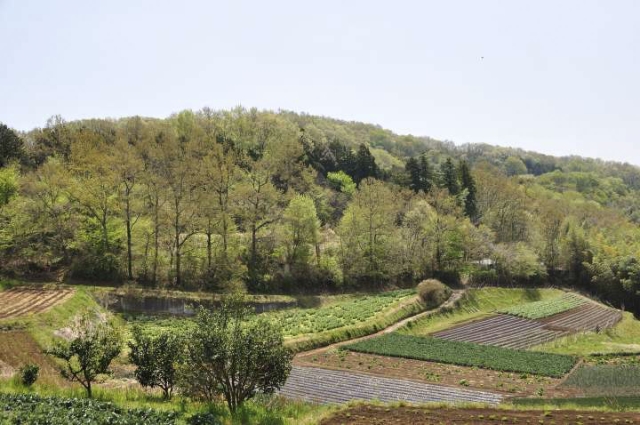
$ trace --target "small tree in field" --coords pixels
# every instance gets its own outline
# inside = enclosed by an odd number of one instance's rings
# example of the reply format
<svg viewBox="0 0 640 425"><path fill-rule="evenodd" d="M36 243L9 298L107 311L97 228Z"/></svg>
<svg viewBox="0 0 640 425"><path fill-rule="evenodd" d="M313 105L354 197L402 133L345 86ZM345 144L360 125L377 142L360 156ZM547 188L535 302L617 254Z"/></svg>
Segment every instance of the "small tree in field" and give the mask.
<svg viewBox="0 0 640 425"><path fill-rule="evenodd" d="M88 397L92 398L92 384L100 374L107 373L112 360L120 354L122 345L120 335L112 325L103 321L100 316L86 314L81 316L72 328L74 337L70 342L60 342L47 352L52 355L65 361L65 366L61 371L62 376L72 382L78 382L85 388Z"/></svg>
<svg viewBox="0 0 640 425"><path fill-rule="evenodd" d="M136 378L142 386L154 388L155 387L162 388L164 399L170 399L177 381L177 367L183 356L184 344L183 339L171 332L164 332L156 336L147 335L138 327L133 327L133 341L128 344L130 348L130 361L137 366L135 373Z"/></svg>
<svg viewBox="0 0 640 425"><path fill-rule="evenodd" d="M285 346L281 328L262 316L256 316L254 312L243 304L241 297L234 296L223 301L221 308L215 311L199 310L196 320L196 328L190 335L187 346L183 379L183 384L187 393L196 397L212 400L219 394L223 395L231 412L235 412L242 403L260 392L271 393L280 388L285 382L291 369L292 354Z"/></svg>

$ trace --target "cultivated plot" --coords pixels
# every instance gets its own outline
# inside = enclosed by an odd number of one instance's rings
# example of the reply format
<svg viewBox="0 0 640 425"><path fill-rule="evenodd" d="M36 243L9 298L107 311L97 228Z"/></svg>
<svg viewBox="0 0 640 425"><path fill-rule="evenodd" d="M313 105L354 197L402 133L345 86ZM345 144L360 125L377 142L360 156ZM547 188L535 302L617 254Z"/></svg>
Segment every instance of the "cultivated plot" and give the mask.
<svg viewBox="0 0 640 425"><path fill-rule="evenodd" d="M73 289L66 288L56 289L32 288L20 287L0 292L0 319L8 319L17 318L32 313L41 313L67 300L73 293Z"/></svg>
<svg viewBox="0 0 640 425"><path fill-rule="evenodd" d="M435 333L431 336L452 341L462 341L518 349L524 349L551 341L576 332L585 331L597 331L612 327L622 319L622 312L591 302L581 303L576 307L549 316L548 312L561 310L562 306L572 305L577 302L574 298L562 297L556 302L533 303L531 305L541 307L542 311L537 313L535 309L521 307L504 311L511 311L515 314L501 314L477 321L464 324ZM521 316L532 317L539 317L536 319L526 318Z"/></svg>

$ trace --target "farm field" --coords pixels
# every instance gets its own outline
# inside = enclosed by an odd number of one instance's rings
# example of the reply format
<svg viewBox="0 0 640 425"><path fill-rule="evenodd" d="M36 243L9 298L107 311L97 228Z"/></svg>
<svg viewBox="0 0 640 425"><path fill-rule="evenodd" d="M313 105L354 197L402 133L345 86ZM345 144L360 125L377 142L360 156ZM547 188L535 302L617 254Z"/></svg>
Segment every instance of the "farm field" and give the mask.
<svg viewBox="0 0 640 425"><path fill-rule="evenodd" d="M556 289L533 289L511 288L488 288L476 289L472 288L467 290L462 298L453 309L418 320L399 330L400 333L421 336L425 336L454 326L494 315L496 311L510 306L551 299L561 296L566 293Z"/></svg>
<svg viewBox="0 0 640 425"><path fill-rule="evenodd" d="M361 400L389 402L403 401L411 403L420 404L431 402L472 403L480 403L494 405L498 404L504 399L502 395L485 391L472 390L461 387L455 388L439 385L429 384L349 372L309 367L294 367L288 380L279 393L288 398L320 403L339 404L355 400Z"/></svg>
<svg viewBox="0 0 640 425"><path fill-rule="evenodd" d="M554 377L562 377L573 368L577 359L570 356L552 354L509 349L495 346L445 340L436 338L410 336L393 333L345 346L348 350L373 354L455 364L511 372L529 373L538 375Z"/></svg>
<svg viewBox="0 0 640 425"><path fill-rule="evenodd" d="M545 329L545 324L538 321L500 314L496 316L464 324L432 334L433 337L453 341L461 341L517 349L523 349L559 338L566 333L562 331Z"/></svg>
<svg viewBox="0 0 640 425"><path fill-rule="evenodd" d="M14 331L0 331L0 365L5 364L6 372L11 376L18 369L28 363L32 363L40 366L40 379L43 384L51 384L60 387L69 386L68 382L61 378L60 373L51 359L43 353L41 348L26 331L16 330Z"/></svg>
<svg viewBox="0 0 640 425"><path fill-rule="evenodd" d="M296 351L300 351L373 333L404 318L423 311L424 305L416 298L414 290L398 290L371 295L323 297L323 304L317 307L288 309L263 313L267 317L282 325L286 343ZM154 333L170 329L180 332L186 331L193 324L189 318L164 316L124 315L128 327L135 325L141 326L147 332Z"/></svg>
<svg viewBox="0 0 640 425"><path fill-rule="evenodd" d="M527 374L503 372L448 364L385 356L334 349L318 353L302 354L296 357L294 364L302 366L316 367L368 374L377 376L408 380L460 388L466 388L503 393L507 396L538 396L542 394L549 394L555 387L561 383L562 379Z"/></svg>
<svg viewBox="0 0 640 425"><path fill-rule="evenodd" d="M14 287L0 292L0 320L18 318L30 314L42 313L55 306L62 303L71 297L74 293L73 289L67 288L61 288L53 289L30 287Z"/></svg>
<svg viewBox="0 0 640 425"><path fill-rule="evenodd" d="M396 304L400 301L415 297L415 292L411 290L397 290L399 291L386 292L374 295L366 295L356 298L339 302L323 307L312 309L293 309L276 312L268 313L269 317L282 324L285 337L290 337L327 331L343 327L357 325L362 323Z"/></svg>
<svg viewBox="0 0 640 425"><path fill-rule="evenodd" d="M31 394L20 394L16 395L0 394L0 423L64 425L109 424L131 424L168 425L175 424L178 414L171 412L166 412L149 409L123 409L111 403L97 401L86 399L68 399L53 397L42 397Z"/></svg>
<svg viewBox="0 0 640 425"><path fill-rule="evenodd" d="M609 425L614 424L635 424L640 423L640 415L635 413L615 412L601 412L573 410L544 411L540 410L514 410L467 408L462 409L450 408L443 408L395 407L390 409L382 406L358 405L344 410L321 422L322 425L375 425L398 424L430 425L437 424L458 425L469 424L478 425L502 423L507 424L519 423L564 425L587 424Z"/></svg>
<svg viewBox="0 0 640 425"><path fill-rule="evenodd" d="M463 341L519 349L523 349L546 343L567 335L582 331L604 330L613 326L621 319L621 312L590 302L573 309L538 320L528 319L505 314L501 314L488 318L456 326L446 330L434 333L434 337L455 341Z"/></svg>
<svg viewBox="0 0 640 425"><path fill-rule="evenodd" d="M511 315L521 317L527 319L539 319L557 314L574 308L582 305L588 302L586 299L575 294L567 294L548 300L539 301L515 306L497 311L498 313Z"/></svg>
<svg viewBox="0 0 640 425"><path fill-rule="evenodd" d="M640 395L640 365L608 365L584 365L576 369L563 383L561 387L569 389L575 389L585 395L613 396Z"/></svg>

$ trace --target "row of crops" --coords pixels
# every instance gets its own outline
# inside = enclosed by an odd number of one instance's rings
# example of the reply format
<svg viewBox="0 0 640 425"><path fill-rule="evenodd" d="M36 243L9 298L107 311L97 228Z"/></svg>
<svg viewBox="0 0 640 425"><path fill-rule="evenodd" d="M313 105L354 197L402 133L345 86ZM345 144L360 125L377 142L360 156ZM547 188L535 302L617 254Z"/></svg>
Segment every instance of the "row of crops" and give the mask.
<svg viewBox="0 0 640 425"><path fill-rule="evenodd" d="M286 337L290 337L321 332L364 323L380 313L391 308L399 302L415 295L414 290L398 290L379 294L360 296L339 301L324 307L304 309L288 309L263 314L272 319L283 327L283 332ZM171 330L183 334L188 332L193 327L193 321L187 318L161 318L139 315L126 318L132 324L137 324L144 328L147 332L156 333L167 330Z"/></svg>
<svg viewBox="0 0 640 425"><path fill-rule="evenodd" d="M555 315L567 311L585 304L587 301L583 298L574 294L566 294L556 298L519 305L512 307L499 310L498 313L507 314L529 319L539 319Z"/></svg>
<svg viewBox="0 0 640 425"><path fill-rule="evenodd" d="M289 337L326 331L362 323L391 307L398 302L416 294L413 290L398 290L372 295L367 295L343 301L324 307L312 309L299 309L283 310L267 314L283 326L284 335Z"/></svg>
<svg viewBox="0 0 640 425"><path fill-rule="evenodd" d="M111 403L85 399L68 399L53 397L43 397L32 394L0 394L0 424L35 424L58 425L129 425L138 424L161 425L175 424L178 417L178 413L161 411L150 409L123 409Z"/></svg>
<svg viewBox="0 0 640 425"><path fill-rule="evenodd" d="M482 345L465 342L451 341L428 337L421 337L392 333L346 346L348 350L372 354L452 364L464 366L477 367L501 371L533 374L554 377L562 377L573 368L577 359L570 356L538 352L522 351L487 345Z"/></svg>
<svg viewBox="0 0 640 425"><path fill-rule="evenodd" d="M579 368L567 378L563 385L569 387L576 387L589 392L596 392L599 394L614 395L619 394L640 394L640 366L634 365L608 365L587 365Z"/></svg>

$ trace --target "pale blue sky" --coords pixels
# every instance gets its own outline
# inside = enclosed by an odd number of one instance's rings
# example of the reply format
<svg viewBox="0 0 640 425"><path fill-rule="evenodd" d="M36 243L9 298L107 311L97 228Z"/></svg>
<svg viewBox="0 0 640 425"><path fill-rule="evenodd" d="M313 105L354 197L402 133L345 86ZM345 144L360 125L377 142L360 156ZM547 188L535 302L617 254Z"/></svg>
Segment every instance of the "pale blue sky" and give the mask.
<svg viewBox="0 0 640 425"><path fill-rule="evenodd" d="M394 131L451 140L457 143L478 142L520 147L552 154L575 154L640 163L640 0L509 1L277 1L62 1L0 0L0 120L21 131L45 124L47 118L57 113L68 119L138 115L163 117L185 108L229 108L239 104L271 109L281 108L379 124Z"/></svg>

